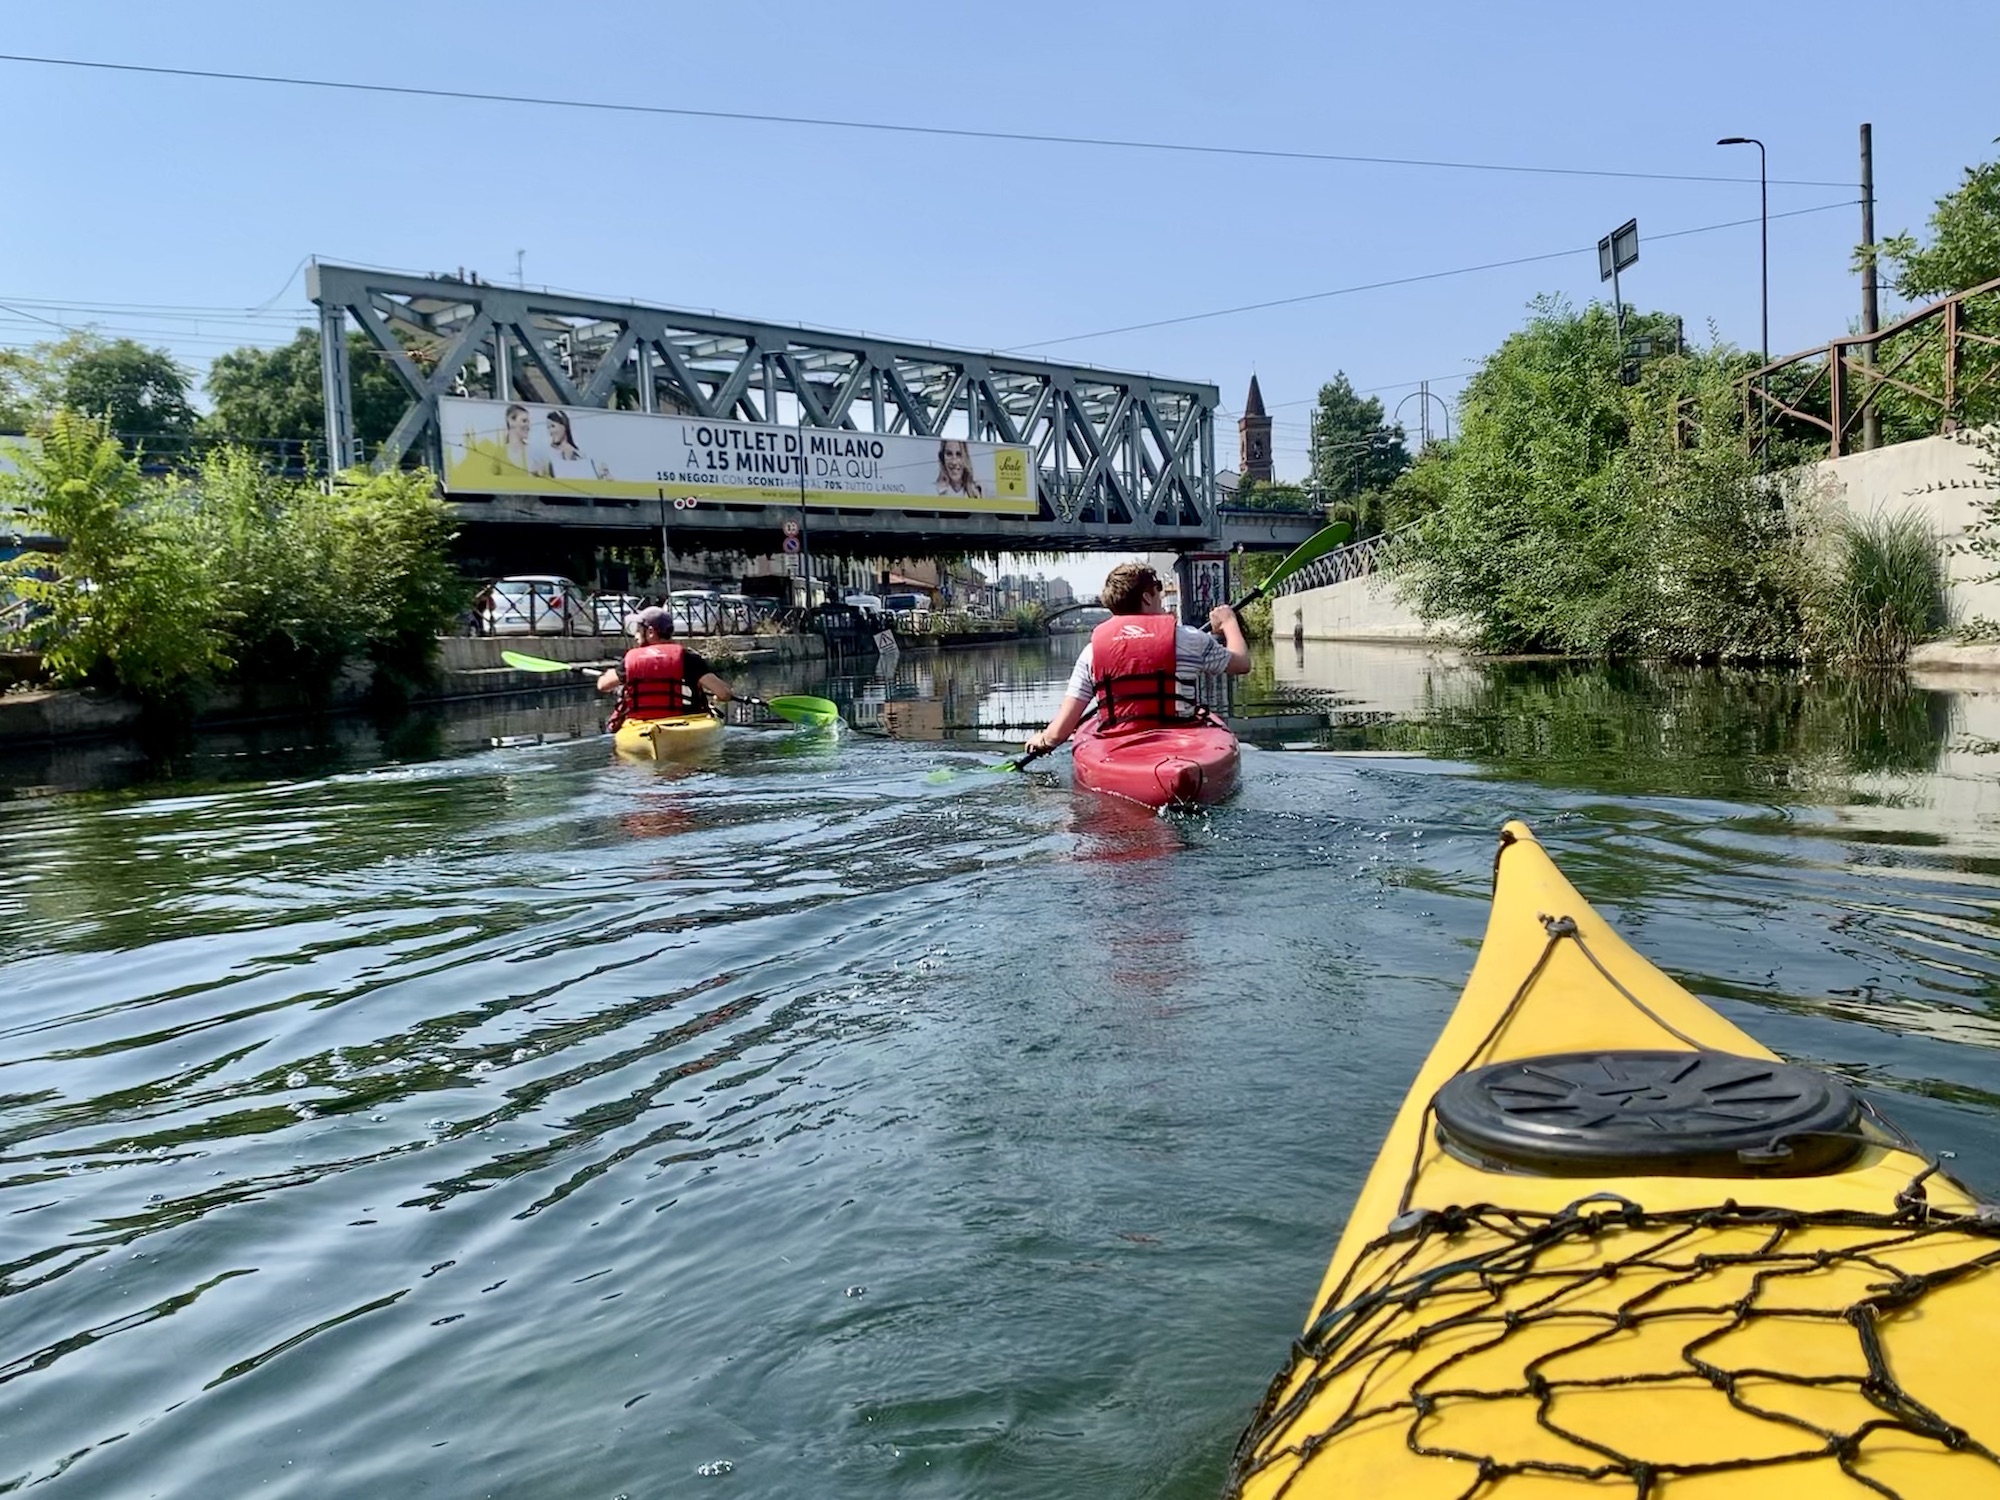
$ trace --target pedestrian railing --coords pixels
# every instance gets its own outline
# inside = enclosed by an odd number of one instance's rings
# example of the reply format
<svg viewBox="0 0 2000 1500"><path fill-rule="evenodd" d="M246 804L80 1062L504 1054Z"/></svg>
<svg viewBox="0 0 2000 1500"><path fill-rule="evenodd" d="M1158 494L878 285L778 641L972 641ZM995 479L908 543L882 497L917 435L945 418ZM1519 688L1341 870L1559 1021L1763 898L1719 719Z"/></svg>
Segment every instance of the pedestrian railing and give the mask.
<svg viewBox="0 0 2000 1500"><path fill-rule="evenodd" d="M1884 443L1901 441L1990 421L2000 409L2000 280L1995 278L1929 304L1870 334L1850 333L1824 345L1780 358L1740 377L1736 382L1745 441L1753 452L1783 444L1806 451L1823 445L1830 458L1848 453L1856 435L1872 422ZM1695 403L1681 403L1681 440L1690 441Z"/></svg>
<svg viewBox="0 0 2000 1500"><path fill-rule="evenodd" d="M1355 580L1376 573L1383 551L1396 538L1397 532L1385 532L1333 550L1309 564L1273 590L1274 595L1281 596Z"/></svg>

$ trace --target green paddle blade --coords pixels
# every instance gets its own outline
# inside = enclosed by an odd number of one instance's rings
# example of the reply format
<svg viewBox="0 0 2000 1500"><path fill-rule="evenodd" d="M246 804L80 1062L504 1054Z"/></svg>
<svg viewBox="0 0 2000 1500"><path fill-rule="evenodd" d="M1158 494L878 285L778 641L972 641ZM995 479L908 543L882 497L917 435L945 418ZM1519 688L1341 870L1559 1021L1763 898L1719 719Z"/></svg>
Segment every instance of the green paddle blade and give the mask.
<svg viewBox="0 0 2000 1500"><path fill-rule="evenodd" d="M766 700L752 699L774 714L793 723L808 727L827 727L839 722L840 716L838 705L827 699L805 695L788 695Z"/></svg>
<svg viewBox="0 0 2000 1500"><path fill-rule="evenodd" d="M1325 526L1284 558L1264 581L1232 604L1234 610L1240 611L1258 600L1306 566L1346 543L1351 533L1349 522L1339 521Z"/></svg>
<svg viewBox="0 0 2000 1500"><path fill-rule="evenodd" d="M578 664L555 661L511 650L503 650L500 655L505 664L518 670L543 673L572 671Z"/></svg>
<svg viewBox="0 0 2000 1500"><path fill-rule="evenodd" d="M1307 565L1347 542L1351 534L1351 525L1344 520L1328 524L1282 560L1265 581L1263 586L1267 590L1284 581Z"/></svg>

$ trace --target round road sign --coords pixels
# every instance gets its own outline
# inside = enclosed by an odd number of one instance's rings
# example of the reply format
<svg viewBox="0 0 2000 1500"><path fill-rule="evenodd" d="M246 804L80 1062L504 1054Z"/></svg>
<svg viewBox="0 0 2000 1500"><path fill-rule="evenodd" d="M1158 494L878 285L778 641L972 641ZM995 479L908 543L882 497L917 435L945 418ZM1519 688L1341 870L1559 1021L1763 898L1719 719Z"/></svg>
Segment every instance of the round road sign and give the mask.
<svg viewBox="0 0 2000 1500"><path fill-rule="evenodd" d="M798 536L788 536L783 539L783 551L788 554L796 554L802 549Z"/></svg>
<svg viewBox="0 0 2000 1500"><path fill-rule="evenodd" d="M783 523L783 533L786 538L791 539L797 538L800 534L800 526L798 520L788 519Z"/></svg>

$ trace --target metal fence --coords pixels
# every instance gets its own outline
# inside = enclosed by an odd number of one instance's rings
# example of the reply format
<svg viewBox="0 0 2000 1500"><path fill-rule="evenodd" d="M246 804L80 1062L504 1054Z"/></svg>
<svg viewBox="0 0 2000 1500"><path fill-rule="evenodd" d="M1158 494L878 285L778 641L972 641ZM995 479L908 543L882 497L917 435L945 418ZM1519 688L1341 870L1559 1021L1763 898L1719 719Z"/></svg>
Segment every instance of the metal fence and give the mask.
<svg viewBox="0 0 2000 1500"><path fill-rule="evenodd" d="M1753 450L1769 446L1824 447L1837 459L1849 450L1851 439L1871 420L1881 429L1880 442L1895 442L1992 420L2000 410L2000 279L1993 279L1929 304L1870 334L1849 334L1818 347L1783 357L1743 376L1737 383L1745 440ZM1682 403L1683 425L1694 415L1692 403Z"/></svg>
<svg viewBox="0 0 2000 1500"><path fill-rule="evenodd" d="M1398 534L1392 530L1337 548L1307 565L1272 591L1276 597L1346 582L1371 575L1377 571L1382 553Z"/></svg>

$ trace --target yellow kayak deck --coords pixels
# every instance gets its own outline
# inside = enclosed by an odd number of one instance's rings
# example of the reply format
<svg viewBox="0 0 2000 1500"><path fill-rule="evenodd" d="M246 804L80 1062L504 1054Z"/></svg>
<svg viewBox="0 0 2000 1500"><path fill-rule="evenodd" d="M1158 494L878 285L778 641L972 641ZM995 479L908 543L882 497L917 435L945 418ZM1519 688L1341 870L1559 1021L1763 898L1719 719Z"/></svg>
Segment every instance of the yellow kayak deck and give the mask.
<svg viewBox="0 0 2000 1500"><path fill-rule="evenodd" d="M724 720L706 712L655 719L627 719L613 733L615 750L622 756L635 759L660 760L676 758L709 748L719 742L725 730Z"/></svg>
<svg viewBox="0 0 2000 1500"><path fill-rule="evenodd" d="M1680 1500L1780 1496L2000 1496L2000 1213L1983 1207L1856 1097L1808 1070L1788 1066L1639 956L1581 898L1522 824L1503 830L1488 932L1462 996L1396 1118L1333 1255L1307 1327L1237 1450L1229 1493L1249 1497L1431 1497L1634 1495ZM1781 1079L1804 1090L1798 1125L1757 1130ZM1591 1162L1605 1132L1622 1134L1639 1161L1616 1170ZM1720 1079L1690 1107L1683 1076ZM1721 1153L1676 1155L1706 1130Z"/></svg>

